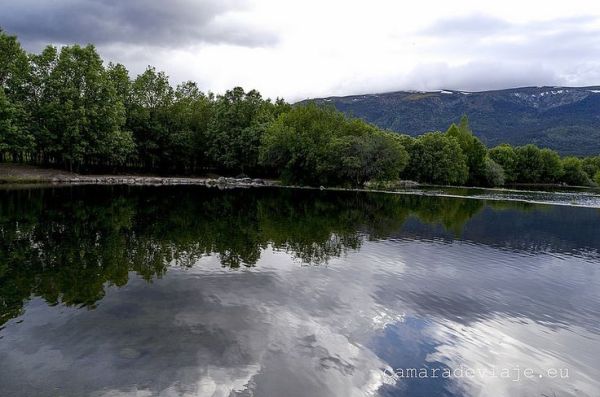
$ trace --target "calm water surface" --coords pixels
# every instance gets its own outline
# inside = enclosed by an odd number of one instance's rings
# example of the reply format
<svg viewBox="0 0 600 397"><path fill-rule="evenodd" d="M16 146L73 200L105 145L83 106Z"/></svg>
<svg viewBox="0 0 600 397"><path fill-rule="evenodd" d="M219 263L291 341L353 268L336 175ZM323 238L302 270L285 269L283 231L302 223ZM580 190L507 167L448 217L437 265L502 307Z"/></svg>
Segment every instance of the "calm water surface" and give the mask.
<svg viewBox="0 0 600 397"><path fill-rule="evenodd" d="M600 213L599 209L443 197L274 189L219 190L196 187L86 187L0 189L0 396L425 396L600 396Z"/></svg>

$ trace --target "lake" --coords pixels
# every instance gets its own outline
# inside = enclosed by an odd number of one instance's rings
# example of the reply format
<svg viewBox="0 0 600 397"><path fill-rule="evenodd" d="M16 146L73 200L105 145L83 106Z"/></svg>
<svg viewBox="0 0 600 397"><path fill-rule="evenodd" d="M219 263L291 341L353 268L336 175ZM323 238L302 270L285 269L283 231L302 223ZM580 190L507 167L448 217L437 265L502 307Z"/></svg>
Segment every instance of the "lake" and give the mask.
<svg viewBox="0 0 600 397"><path fill-rule="evenodd" d="M599 396L600 388L600 208L538 204L480 196L476 199L454 197L273 188L222 189L187 186L150 187L102 186L0 189L0 396L309 396Z"/></svg>

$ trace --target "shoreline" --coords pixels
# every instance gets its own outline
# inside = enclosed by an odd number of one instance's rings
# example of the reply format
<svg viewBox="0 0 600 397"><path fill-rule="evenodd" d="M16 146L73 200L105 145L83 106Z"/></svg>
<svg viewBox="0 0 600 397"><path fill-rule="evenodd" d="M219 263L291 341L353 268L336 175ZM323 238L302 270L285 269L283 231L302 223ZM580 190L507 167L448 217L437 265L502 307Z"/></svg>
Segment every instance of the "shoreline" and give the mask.
<svg viewBox="0 0 600 397"><path fill-rule="evenodd" d="M95 174L85 175L66 171L19 164L0 163L0 185L146 185L150 186L175 185L234 186L246 187L257 186L275 186L280 184L278 180L245 177L241 178L223 177L196 177L139 175L125 174L121 175L107 174Z"/></svg>
<svg viewBox="0 0 600 397"><path fill-rule="evenodd" d="M282 186L299 188L320 189L316 186L300 185L284 185L279 180L264 178L256 178L244 177L240 178L219 176L159 176L148 174L80 174L59 169L45 168L24 164L0 163L0 185L16 184L102 184L155 185L228 185L251 186ZM559 184L515 184L502 187L468 186L446 185L437 185L407 181L401 181L397 188L402 189L419 188L432 189L438 188L449 189L471 189L510 192L531 192L540 193L548 192L539 188L546 188L562 190L570 189L575 190L594 190L587 186L574 186ZM371 188L365 187L346 188L334 186L324 187L328 189L378 191L395 192L394 188L386 189L375 185Z"/></svg>
<svg viewBox="0 0 600 397"><path fill-rule="evenodd" d="M57 178L5 178L0 175L0 186L14 186L35 185L42 186L46 185L53 186L98 185L120 185L143 186L161 186L190 185L213 186L254 187L281 186L278 181L255 178L233 178L223 177L215 178L187 177L156 177L122 176L92 175L94 176L63 177Z"/></svg>
<svg viewBox="0 0 600 397"><path fill-rule="evenodd" d="M224 177L171 177L136 175L83 175L59 170L43 168L27 165L0 163L0 188L20 188L29 187L98 185L111 186L121 185L132 186L179 186L183 185L213 187L221 189L261 187L275 187L291 189L297 189L376 193L469 199L520 202L533 204L569 206L587 208L600 208L600 206L574 202L546 201L533 198L522 198L506 196L472 195L463 195L448 191L442 191L434 189L472 189L502 193L519 193L542 194L548 191L517 189L513 187L498 188L459 186L448 186L417 184L411 184L395 189L386 189L375 186L358 188L304 186L300 185L286 185L277 180L246 177L242 178ZM573 192L552 192L559 195L581 192L583 187L555 185L559 189L573 189ZM590 189L588 193L597 194L599 192Z"/></svg>

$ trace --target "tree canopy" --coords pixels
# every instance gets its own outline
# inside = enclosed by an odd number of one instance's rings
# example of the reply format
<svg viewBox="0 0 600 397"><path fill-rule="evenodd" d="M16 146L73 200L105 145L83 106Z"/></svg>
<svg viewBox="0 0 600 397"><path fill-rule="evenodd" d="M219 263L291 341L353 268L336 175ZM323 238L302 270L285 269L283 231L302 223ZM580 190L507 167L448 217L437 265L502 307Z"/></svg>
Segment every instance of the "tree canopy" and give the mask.
<svg viewBox="0 0 600 397"><path fill-rule="evenodd" d="M263 165L277 171L282 179L290 183L316 185L325 184L342 184L347 183L359 185L370 180L397 179L408 162L408 154L400 142L392 134L381 130L360 120L347 118L339 112L331 108L310 104L303 106L297 106L282 114L268 127L262 140L261 159Z"/></svg>
<svg viewBox="0 0 600 397"><path fill-rule="evenodd" d="M409 176L419 181L436 184L459 185L465 183L469 176L468 172L467 157L462 151L458 140L453 136L439 132L431 132L423 135L416 139L409 149L410 158L409 167Z"/></svg>
<svg viewBox="0 0 600 397"><path fill-rule="evenodd" d="M470 127L467 115L462 115L459 125L453 124L450 126L446 133L450 137L456 139L466 159L466 163L468 170L468 183L475 185L479 185L485 180L486 166L485 160L487 153L487 149L483 143L474 135Z"/></svg>

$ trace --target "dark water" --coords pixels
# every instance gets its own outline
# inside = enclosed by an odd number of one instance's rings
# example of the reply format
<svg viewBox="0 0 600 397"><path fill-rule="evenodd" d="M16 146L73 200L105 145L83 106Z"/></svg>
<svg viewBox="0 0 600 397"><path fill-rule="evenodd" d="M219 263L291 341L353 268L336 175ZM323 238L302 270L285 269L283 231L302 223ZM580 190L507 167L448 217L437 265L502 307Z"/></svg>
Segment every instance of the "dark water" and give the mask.
<svg viewBox="0 0 600 397"><path fill-rule="evenodd" d="M190 187L75 187L71 188L0 190L0 396L9 396L505 396L600 396L600 213L598 209L439 197L275 189L221 190Z"/></svg>

